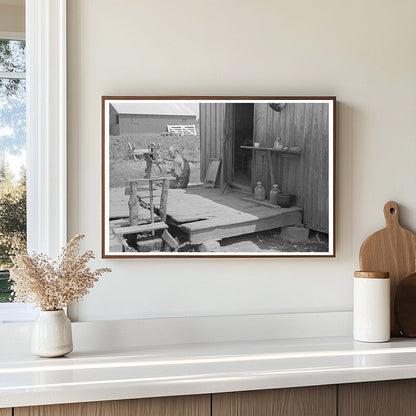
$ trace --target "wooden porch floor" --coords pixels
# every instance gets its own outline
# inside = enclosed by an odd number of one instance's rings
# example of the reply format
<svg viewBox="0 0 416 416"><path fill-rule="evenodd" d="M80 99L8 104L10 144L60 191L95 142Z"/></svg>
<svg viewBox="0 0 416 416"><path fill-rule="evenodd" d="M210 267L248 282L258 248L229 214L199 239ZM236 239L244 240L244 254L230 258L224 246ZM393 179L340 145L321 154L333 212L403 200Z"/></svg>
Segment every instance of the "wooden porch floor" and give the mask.
<svg viewBox="0 0 416 416"><path fill-rule="evenodd" d="M302 210L297 207L284 208L264 206L254 201L245 199L245 195L237 191L214 189L198 186L185 189L170 189L168 198L167 223L178 228L187 234L192 244L199 244L209 240L219 240L226 238L293 225L300 224L302 220ZM110 218L117 218L128 217L128 196L124 196L124 189L120 188L111 189ZM148 191L140 190L138 196L148 203ZM157 211L160 193L156 187L155 194L155 206Z"/></svg>

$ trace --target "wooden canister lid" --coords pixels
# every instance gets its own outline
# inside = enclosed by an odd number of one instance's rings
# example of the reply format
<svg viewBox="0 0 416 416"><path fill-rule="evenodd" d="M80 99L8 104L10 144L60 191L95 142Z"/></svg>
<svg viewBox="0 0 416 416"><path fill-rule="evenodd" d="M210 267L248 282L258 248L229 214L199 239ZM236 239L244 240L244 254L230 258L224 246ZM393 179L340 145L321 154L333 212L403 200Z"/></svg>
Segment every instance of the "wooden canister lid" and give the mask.
<svg viewBox="0 0 416 416"><path fill-rule="evenodd" d="M380 278L384 279L389 278L389 272L371 271L372 272L362 271L355 271L354 273L354 277L359 278Z"/></svg>

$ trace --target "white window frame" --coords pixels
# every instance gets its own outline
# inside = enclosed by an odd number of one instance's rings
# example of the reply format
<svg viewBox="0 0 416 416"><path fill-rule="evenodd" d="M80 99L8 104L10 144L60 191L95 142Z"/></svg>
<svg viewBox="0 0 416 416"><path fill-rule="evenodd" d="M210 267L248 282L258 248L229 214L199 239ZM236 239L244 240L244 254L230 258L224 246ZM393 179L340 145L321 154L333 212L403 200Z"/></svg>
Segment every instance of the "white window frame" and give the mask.
<svg viewBox="0 0 416 416"><path fill-rule="evenodd" d="M41 252L55 257L66 242L67 236L67 161L66 136L67 132L66 115L67 110L66 77L66 0L26 0L27 93L27 133L28 211L28 250Z"/></svg>
<svg viewBox="0 0 416 416"><path fill-rule="evenodd" d="M27 239L29 252L42 252L55 258L67 241L67 123L66 119L67 105L66 50L66 0L25 0L26 35L27 115ZM33 308L19 304L1 304L1 312L8 322L26 321L33 319Z"/></svg>

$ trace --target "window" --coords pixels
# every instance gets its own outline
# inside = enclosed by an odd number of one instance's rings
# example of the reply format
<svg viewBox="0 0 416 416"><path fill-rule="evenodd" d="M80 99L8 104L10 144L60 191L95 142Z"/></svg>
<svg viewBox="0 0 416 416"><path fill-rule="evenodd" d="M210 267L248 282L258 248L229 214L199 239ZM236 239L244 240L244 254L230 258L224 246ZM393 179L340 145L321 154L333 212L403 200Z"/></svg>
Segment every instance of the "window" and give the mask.
<svg viewBox="0 0 416 416"><path fill-rule="evenodd" d="M29 251L43 252L55 258L66 241L66 128L66 0L43 1L35 0L25 0L27 85L24 79L24 71L13 71L13 77L21 79L22 84L26 84L26 116L27 132L26 136L27 148L26 160L27 174L27 246ZM31 305L15 303L0 303L0 324L21 321L33 320L34 311ZM9 36L5 36L0 31L0 39L13 39ZM23 40L22 36L16 40Z"/></svg>
<svg viewBox="0 0 416 416"><path fill-rule="evenodd" d="M23 34L12 34L0 34L0 323L30 320L33 316L33 310L30 305L20 304L11 304L12 299L11 284L9 280L10 254L12 248L18 244L26 244L26 120L26 48Z"/></svg>

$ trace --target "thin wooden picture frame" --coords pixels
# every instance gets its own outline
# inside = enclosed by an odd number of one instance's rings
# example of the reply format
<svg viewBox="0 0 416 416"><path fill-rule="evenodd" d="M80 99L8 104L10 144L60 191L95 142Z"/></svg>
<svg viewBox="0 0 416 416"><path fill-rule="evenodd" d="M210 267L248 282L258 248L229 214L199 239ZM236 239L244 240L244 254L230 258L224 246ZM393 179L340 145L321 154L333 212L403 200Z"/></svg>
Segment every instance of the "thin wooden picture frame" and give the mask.
<svg viewBox="0 0 416 416"><path fill-rule="evenodd" d="M336 106L335 96L103 96L101 100L102 118L102 258L233 257L241 258L292 257L335 257ZM220 160L216 183L204 186L210 159Z"/></svg>

